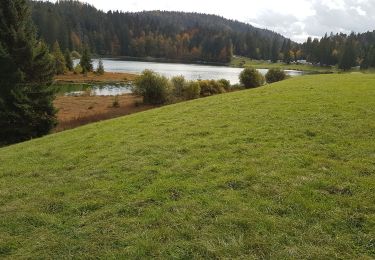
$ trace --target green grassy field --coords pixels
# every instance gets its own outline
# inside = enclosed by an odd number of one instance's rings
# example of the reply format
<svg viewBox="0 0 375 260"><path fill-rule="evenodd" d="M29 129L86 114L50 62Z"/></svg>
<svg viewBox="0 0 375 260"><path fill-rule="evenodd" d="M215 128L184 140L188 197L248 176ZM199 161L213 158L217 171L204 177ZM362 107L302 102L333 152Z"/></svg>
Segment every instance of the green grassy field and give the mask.
<svg viewBox="0 0 375 260"><path fill-rule="evenodd" d="M375 255L375 75L351 74L299 76L282 82L256 89L225 94L164 107L118 119L90 125L21 144L0 149L0 258L130 258L189 259L193 258L290 259L373 259Z"/></svg>
<svg viewBox="0 0 375 260"><path fill-rule="evenodd" d="M257 60L253 60L245 57L241 57L237 56L238 57L233 57L230 66L235 67L245 67L249 66L254 68L257 69L266 69L277 68L285 70L296 70L309 72L316 73L331 73L338 72L338 69L335 67L324 67L311 65L297 64L288 64L277 62L279 63L273 63L265 61Z"/></svg>

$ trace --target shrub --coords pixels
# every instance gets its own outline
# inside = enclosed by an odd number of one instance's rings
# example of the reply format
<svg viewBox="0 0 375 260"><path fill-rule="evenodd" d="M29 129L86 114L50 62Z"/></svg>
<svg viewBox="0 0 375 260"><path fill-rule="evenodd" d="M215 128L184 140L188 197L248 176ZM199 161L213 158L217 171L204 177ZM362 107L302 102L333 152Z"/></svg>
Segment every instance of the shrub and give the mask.
<svg viewBox="0 0 375 260"><path fill-rule="evenodd" d="M267 82L268 83L272 83L284 80L287 76L285 72L284 71L280 69L274 68L275 69L270 69L267 73L265 77Z"/></svg>
<svg viewBox="0 0 375 260"><path fill-rule="evenodd" d="M201 96L205 96L204 97L213 95L218 94L224 93L226 92L223 86L218 82L220 81L210 80L201 80L203 81L198 81L201 91Z"/></svg>
<svg viewBox="0 0 375 260"><path fill-rule="evenodd" d="M195 81L191 81L186 84L185 84L183 92L185 99L189 100L191 99L195 99L200 97L201 89L199 83Z"/></svg>
<svg viewBox="0 0 375 260"><path fill-rule="evenodd" d="M115 108L119 108L120 106L119 100L118 96L115 96L113 102L112 103L112 107Z"/></svg>
<svg viewBox="0 0 375 260"><path fill-rule="evenodd" d="M238 84L235 84L231 86L231 90L243 90L244 88L242 85L237 83Z"/></svg>
<svg viewBox="0 0 375 260"><path fill-rule="evenodd" d="M241 73L239 77L240 79L241 84L246 88L253 88L258 87L264 85L265 80L263 75L259 72L256 70L252 68L245 68Z"/></svg>
<svg viewBox="0 0 375 260"><path fill-rule="evenodd" d="M80 64L77 64L74 69L74 74L81 74L83 70Z"/></svg>
<svg viewBox="0 0 375 260"><path fill-rule="evenodd" d="M218 83L222 85L222 86L226 91L230 91L231 89L231 85L229 80L224 79L220 79L219 81L218 79Z"/></svg>
<svg viewBox="0 0 375 260"><path fill-rule="evenodd" d="M172 88L171 85L166 77L159 75L154 72L150 70L145 70L135 81L135 93L142 95L144 99L144 103L156 105L162 104L166 103L169 99L172 92Z"/></svg>
<svg viewBox="0 0 375 260"><path fill-rule="evenodd" d="M182 76L176 76L171 79L171 83L174 90L174 95L177 97L181 97L183 96L183 92L185 88L187 83L186 82L185 78Z"/></svg>

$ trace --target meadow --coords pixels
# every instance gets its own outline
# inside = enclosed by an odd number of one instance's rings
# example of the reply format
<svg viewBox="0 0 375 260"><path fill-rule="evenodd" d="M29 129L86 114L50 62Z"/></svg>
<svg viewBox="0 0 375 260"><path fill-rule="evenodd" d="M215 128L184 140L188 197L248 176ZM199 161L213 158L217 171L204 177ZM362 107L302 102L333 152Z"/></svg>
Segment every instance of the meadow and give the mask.
<svg viewBox="0 0 375 260"><path fill-rule="evenodd" d="M0 149L0 258L23 258L123 258L196 259L200 258L281 259L373 259L375 255L375 74L349 74L311 75L293 78L260 88L224 94L166 106L120 118L93 124Z"/></svg>
<svg viewBox="0 0 375 260"><path fill-rule="evenodd" d="M276 68L284 70L293 70L302 71L310 73L334 73L339 71L337 67L331 66L319 66L308 64L288 64L281 62L274 63L266 61L249 59L249 58L238 56L234 56L231 61L230 66L235 67L251 67L257 69L269 69Z"/></svg>

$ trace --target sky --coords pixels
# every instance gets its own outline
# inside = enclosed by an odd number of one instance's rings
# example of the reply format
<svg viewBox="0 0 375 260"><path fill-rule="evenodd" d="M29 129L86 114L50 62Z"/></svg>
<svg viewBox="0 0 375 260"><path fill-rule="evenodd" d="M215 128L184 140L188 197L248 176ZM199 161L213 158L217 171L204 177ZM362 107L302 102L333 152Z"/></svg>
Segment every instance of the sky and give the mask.
<svg viewBox="0 0 375 260"><path fill-rule="evenodd" d="M214 14L248 23L261 28L266 28L277 32L298 42L302 42L306 40L308 36L315 37L320 37L327 33L337 33L363 32L375 30L375 0L233 0L227 1L213 0L186 0L182 1L178 0L80 0L89 3L104 11L113 10L132 11L155 10L182 11Z"/></svg>

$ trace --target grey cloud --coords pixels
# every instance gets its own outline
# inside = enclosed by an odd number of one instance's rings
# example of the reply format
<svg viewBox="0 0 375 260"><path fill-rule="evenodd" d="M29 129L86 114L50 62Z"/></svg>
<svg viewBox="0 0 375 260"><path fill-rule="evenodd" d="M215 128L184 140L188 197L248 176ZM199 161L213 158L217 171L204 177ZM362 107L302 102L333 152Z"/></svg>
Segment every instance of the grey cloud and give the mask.
<svg viewBox="0 0 375 260"><path fill-rule="evenodd" d="M341 0L342 4L338 6L332 6L333 1L327 5L327 1L317 0L312 0L311 7L315 14L304 18L297 18L297 16L281 14L271 10L268 10L259 14L256 18L252 19L250 22L276 31L295 40L300 41L307 35L314 36L322 36L326 33L338 33L342 32L346 33L355 32L362 32L375 30L375 0Z"/></svg>
<svg viewBox="0 0 375 260"><path fill-rule="evenodd" d="M303 26L300 22L295 16L283 14L270 10L263 12L255 19L248 20L250 23L266 28L273 30L282 34L289 37L303 33Z"/></svg>
<svg viewBox="0 0 375 260"><path fill-rule="evenodd" d="M375 29L375 1L344 0L344 9L330 9L320 1L314 1L313 7L317 15L311 16L304 20L305 29L308 34L315 35L322 35L327 32L349 32L353 31L358 32L362 32ZM366 11L366 15L363 15L360 10Z"/></svg>

